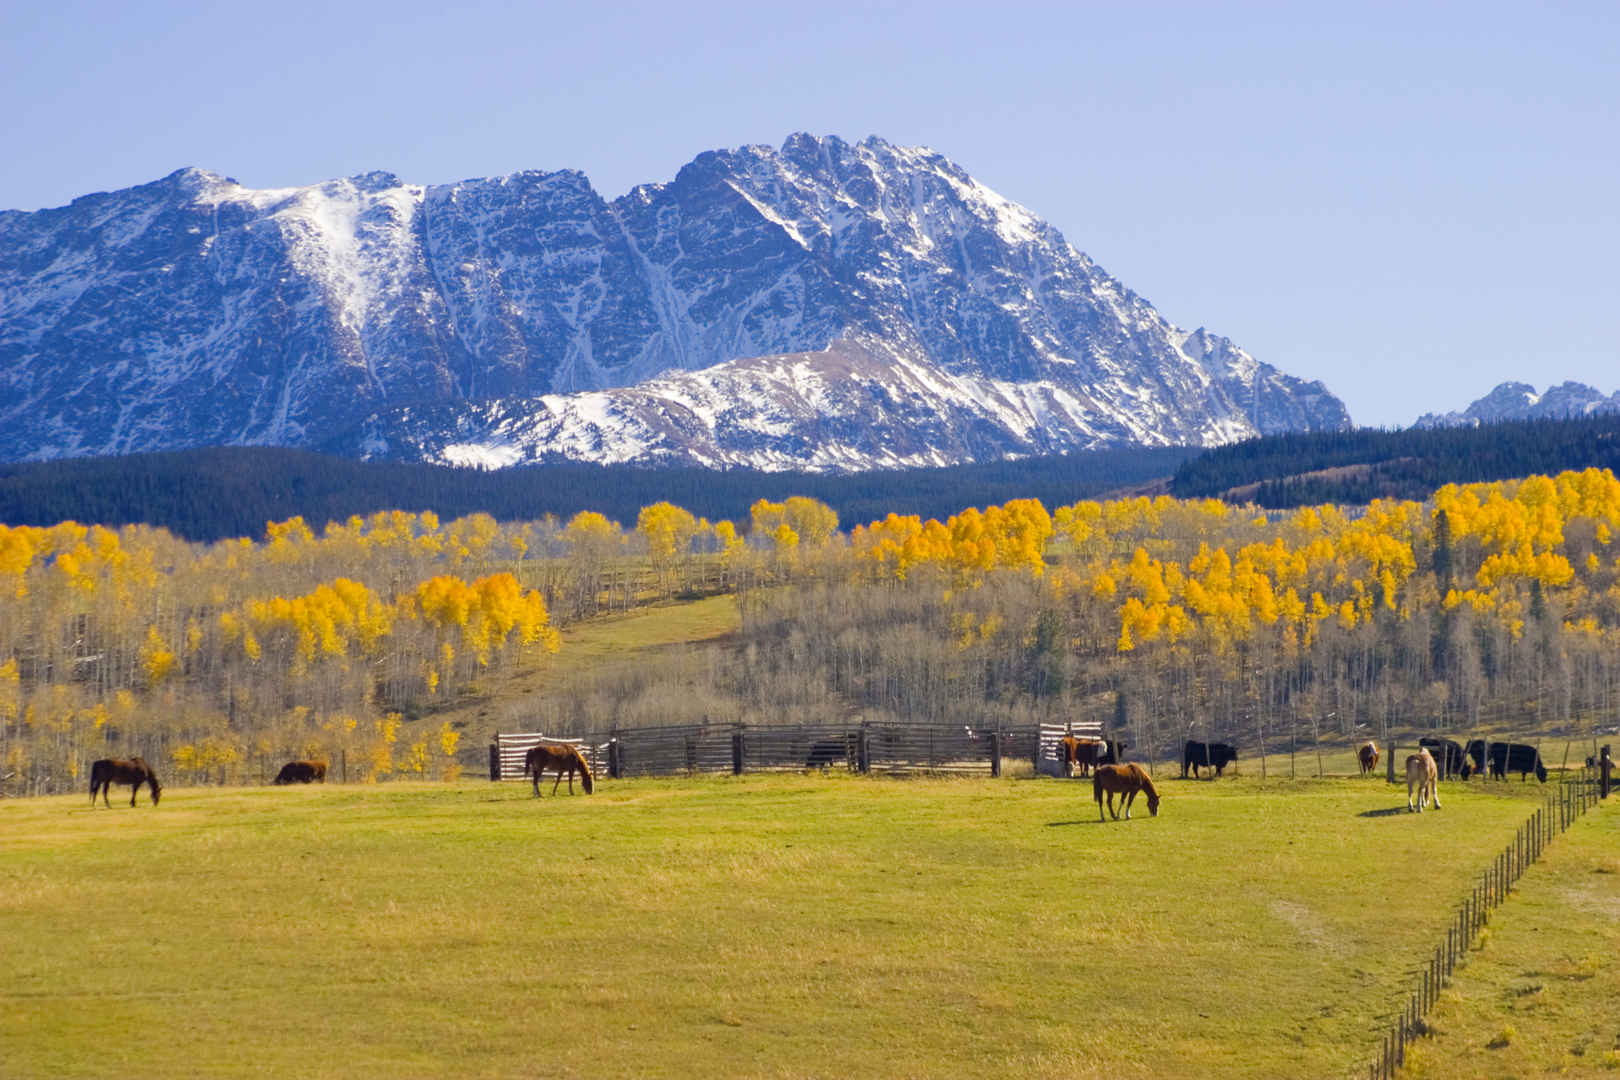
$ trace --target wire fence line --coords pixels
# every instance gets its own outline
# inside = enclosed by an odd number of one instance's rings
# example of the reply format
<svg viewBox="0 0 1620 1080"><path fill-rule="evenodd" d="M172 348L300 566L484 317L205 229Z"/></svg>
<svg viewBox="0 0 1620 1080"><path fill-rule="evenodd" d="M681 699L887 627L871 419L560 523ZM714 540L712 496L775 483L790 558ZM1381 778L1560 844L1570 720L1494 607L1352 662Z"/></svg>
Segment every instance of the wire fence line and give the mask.
<svg viewBox="0 0 1620 1080"><path fill-rule="evenodd" d="M1399 1013L1384 1034L1376 1056L1367 1069L1370 1080L1392 1080L1405 1062L1407 1044L1427 1031L1425 1019L1492 912L1504 902L1527 868L1540 858L1549 843L1610 794L1613 767L1608 746L1594 761L1562 775L1543 803L1517 831L1514 838L1483 871L1453 913L1445 933L1399 1007Z"/></svg>

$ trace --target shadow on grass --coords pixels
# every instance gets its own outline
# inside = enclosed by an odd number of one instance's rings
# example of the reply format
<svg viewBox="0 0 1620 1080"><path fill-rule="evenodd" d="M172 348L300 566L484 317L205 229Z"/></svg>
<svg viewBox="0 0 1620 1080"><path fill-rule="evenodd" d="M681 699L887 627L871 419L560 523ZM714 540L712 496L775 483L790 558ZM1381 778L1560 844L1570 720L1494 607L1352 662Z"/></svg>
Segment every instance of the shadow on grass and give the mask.
<svg viewBox="0 0 1620 1080"><path fill-rule="evenodd" d="M1411 813L1406 807L1393 807L1374 810L1369 810L1361 812L1358 816L1364 818L1380 818Z"/></svg>
<svg viewBox="0 0 1620 1080"><path fill-rule="evenodd" d="M1086 819L1048 822L1045 827L1063 827L1081 825L1100 825L1114 823L1122 824L1128 821L1134 821L1135 819L1126 819L1122 817L1115 822L1105 821L1097 819Z"/></svg>

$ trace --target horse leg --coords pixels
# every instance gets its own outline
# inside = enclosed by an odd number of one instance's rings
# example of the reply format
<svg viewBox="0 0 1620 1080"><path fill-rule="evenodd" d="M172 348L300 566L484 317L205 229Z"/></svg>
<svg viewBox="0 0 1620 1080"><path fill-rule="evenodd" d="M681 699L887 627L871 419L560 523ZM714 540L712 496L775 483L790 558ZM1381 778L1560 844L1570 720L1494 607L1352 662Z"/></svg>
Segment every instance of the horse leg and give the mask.
<svg viewBox="0 0 1620 1080"><path fill-rule="evenodd" d="M563 769L559 766L555 784L554 782L553 794L555 795L562 779Z"/></svg>
<svg viewBox="0 0 1620 1080"><path fill-rule="evenodd" d="M1099 789L1095 794L1095 800L1098 806L1099 812L1099 822L1106 821L1103 810L1103 793Z"/></svg>
<svg viewBox="0 0 1620 1080"><path fill-rule="evenodd" d="M1412 802L1414 786L1411 778L1409 775L1408 786L1408 806L1409 812L1413 811L1413 806Z"/></svg>
<svg viewBox="0 0 1620 1080"><path fill-rule="evenodd" d="M1110 815L1113 820L1119 820L1119 813L1115 810L1114 803L1114 792L1108 791L1108 806ZM1120 801L1123 803L1123 796Z"/></svg>
<svg viewBox="0 0 1620 1080"><path fill-rule="evenodd" d="M1132 791L1122 794L1121 799L1124 810L1124 816L1126 820L1130 820L1130 810L1135 797L1135 791Z"/></svg>
<svg viewBox="0 0 1620 1080"><path fill-rule="evenodd" d="M535 769L530 772L533 788L533 797L541 797L541 793L539 787L539 781L543 770Z"/></svg>
<svg viewBox="0 0 1620 1080"><path fill-rule="evenodd" d="M1434 808L1438 810L1441 806L1438 796L1438 781L1430 780L1430 792Z"/></svg>
<svg viewBox="0 0 1620 1080"><path fill-rule="evenodd" d="M575 772L574 768L571 763L568 770L569 794L573 795L572 782L572 778Z"/></svg>

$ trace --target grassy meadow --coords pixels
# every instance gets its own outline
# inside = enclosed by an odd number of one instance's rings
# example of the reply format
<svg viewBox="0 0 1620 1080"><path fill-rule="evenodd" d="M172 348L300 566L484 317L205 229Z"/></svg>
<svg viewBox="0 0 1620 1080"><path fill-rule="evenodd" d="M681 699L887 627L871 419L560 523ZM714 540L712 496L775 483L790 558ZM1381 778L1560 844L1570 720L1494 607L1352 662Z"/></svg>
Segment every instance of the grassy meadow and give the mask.
<svg viewBox="0 0 1620 1080"><path fill-rule="evenodd" d="M1577 822L1517 884L1511 901L1494 916L1486 934L1429 1019L1432 1034L1409 1050L1406 1076L1437 1080L1547 1076L1594 1077L1620 1075L1620 816L1608 807Z"/></svg>
<svg viewBox="0 0 1620 1080"><path fill-rule="evenodd" d="M1446 786L1443 812L1406 815L1404 793L1379 781L1278 779L1165 780L1161 816L1099 825L1086 781L881 779L832 774L600 782L594 797L532 799L527 786L466 783L168 790L160 807L89 809L83 795L0 802L0 1045L7 1078L140 1075L409 1077L608 1076L1334 1076L1365 1068L1376 1034L1472 876L1529 812L1540 785ZM1596 855L1613 867L1620 841L1604 812ZM1512 904L1492 931L1507 934Z"/></svg>

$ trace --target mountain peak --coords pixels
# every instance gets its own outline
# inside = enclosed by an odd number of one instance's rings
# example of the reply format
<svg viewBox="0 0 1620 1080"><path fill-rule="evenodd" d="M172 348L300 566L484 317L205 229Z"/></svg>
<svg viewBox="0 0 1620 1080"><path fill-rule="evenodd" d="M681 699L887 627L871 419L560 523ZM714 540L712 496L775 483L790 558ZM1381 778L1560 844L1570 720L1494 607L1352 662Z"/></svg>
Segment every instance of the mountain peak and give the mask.
<svg viewBox="0 0 1620 1080"><path fill-rule="evenodd" d="M1184 333L1070 246L1055 229L930 149L797 132L780 144L703 152L667 182L641 185L608 202L578 170L538 171L424 187L379 170L305 187L254 190L206 170L183 169L155 185L101 195L69 212L0 216L0 419L0 458L25 459L224 443L344 447L348 452L488 460L613 456L824 468L974 460L1123 443L1218 443L1262 431L1345 426L1345 409L1322 385L1290 378L1207 329Z"/></svg>
<svg viewBox="0 0 1620 1080"><path fill-rule="evenodd" d="M1602 412L1620 412L1620 390L1607 398L1599 389L1570 380L1551 387L1544 393L1538 393L1532 384L1510 381L1501 383L1461 412L1429 413L1418 418L1413 427L1477 426L1482 424L1508 420L1572 418Z"/></svg>

